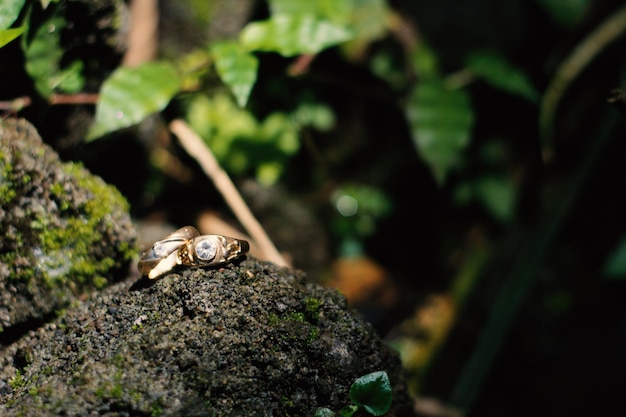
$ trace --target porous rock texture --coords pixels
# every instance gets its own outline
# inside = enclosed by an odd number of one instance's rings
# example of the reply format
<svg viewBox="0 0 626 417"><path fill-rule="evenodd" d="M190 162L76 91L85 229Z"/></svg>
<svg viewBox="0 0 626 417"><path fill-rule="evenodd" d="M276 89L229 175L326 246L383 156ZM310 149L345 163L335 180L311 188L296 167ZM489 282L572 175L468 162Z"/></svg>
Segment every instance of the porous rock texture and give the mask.
<svg viewBox="0 0 626 417"><path fill-rule="evenodd" d="M0 119L0 344L6 344L19 336L21 331L40 324L77 297L125 277L131 260L136 253L135 245L136 233L131 221L127 203L119 191L77 164L62 162L52 148L43 143L36 129L24 119Z"/></svg>
<svg viewBox="0 0 626 417"><path fill-rule="evenodd" d="M0 354L0 408L5 407L5 416L93 416L312 416L318 407L326 407L336 412L350 403L348 390L357 377L376 371L387 371L393 390L393 403L387 416L414 416L398 355L379 338L373 328L347 307L345 297L335 290L308 282L303 273L247 257L237 264L230 264L218 269L177 269L160 279L118 283L104 290L94 297L67 311L65 315L6 348Z"/></svg>

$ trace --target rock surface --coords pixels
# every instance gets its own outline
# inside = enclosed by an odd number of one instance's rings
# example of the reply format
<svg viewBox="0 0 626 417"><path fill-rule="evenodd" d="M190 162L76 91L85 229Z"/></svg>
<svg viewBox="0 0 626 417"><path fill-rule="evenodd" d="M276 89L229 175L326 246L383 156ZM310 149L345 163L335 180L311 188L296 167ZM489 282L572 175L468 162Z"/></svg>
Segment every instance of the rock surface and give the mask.
<svg viewBox="0 0 626 417"><path fill-rule="evenodd" d="M136 253L135 245L136 233L132 225L126 201L116 189L74 163L63 163L52 149L43 143L35 128L23 119L5 119L0 121L0 344L5 344L18 337L22 331L40 324L80 295L125 277L131 260Z"/></svg>
<svg viewBox="0 0 626 417"><path fill-rule="evenodd" d="M350 402L348 391L355 379L370 372L387 371L395 394L388 416L414 416L397 354L380 339L371 326L347 308L345 298L337 291L306 281L304 274L247 257L237 265L228 265L220 269L179 269L156 281L141 280L116 284L104 290L90 300L68 310L65 315L6 348L0 354L0 407L6 407L5 416L107 415L112 416L311 416L318 407L326 407L337 412Z"/></svg>

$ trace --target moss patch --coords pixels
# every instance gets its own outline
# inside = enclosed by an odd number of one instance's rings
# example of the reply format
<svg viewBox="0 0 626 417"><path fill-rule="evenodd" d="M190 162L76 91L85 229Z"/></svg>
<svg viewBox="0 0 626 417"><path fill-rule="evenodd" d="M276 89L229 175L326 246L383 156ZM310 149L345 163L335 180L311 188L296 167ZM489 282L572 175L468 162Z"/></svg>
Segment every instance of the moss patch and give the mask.
<svg viewBox="0 0 626 417"><path fill-rule="evenodd" d="M79 163L63 163L52 149L43 143L34 127L24 120L8 119L0 121L0 232L3 237L0 250L0 287L14 289L0 294L0 327L5 329L33 320L40 321L69 303L76 295L103 287L126 276L128 266L137 253L136 234L129 215L129 205L119 191L88 171Z"/></svg>

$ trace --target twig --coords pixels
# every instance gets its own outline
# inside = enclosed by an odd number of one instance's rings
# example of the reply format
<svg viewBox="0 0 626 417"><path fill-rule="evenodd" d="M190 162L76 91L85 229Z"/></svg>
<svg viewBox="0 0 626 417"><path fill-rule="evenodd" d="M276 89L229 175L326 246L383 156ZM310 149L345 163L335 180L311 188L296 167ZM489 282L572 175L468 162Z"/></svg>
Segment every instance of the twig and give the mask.
<svg viewBox="0 0 626 417"><path fill-rule="evenodd" d="M159 16L158 1L154 0L132 0L130 3L130 30L128 38L128 48L124 56L122 65L130 67L136 66L144 62L151 61L157 56L158 42L158 28Z"/></svg>
<svg viewBox="0 0 626 417"><path fill-rule="evenodd" d="M298 76L308 72L313 61L317 55L315 54L305 54L298 57L289 67L287 71L288 75L293 76Z"/></svg>
<svg viewBox="0 0 626 417"><path fill-rule="evenodd" d="M99 98L99 93L78 93L76 94L70 94L66 95L62 94L54 94L50 97L49 102L51 105L68 104L72 105L77 104L96 104Z"/></svg>
<svg viewBox="0 0 626 417"><path fill-rule="evenodd" d="M211 179L230 207L240 222L254 241L261 249L267 259L279 266L289 266L282 256L278 251L239 193L228 175L219 165L214 155L197 134L182 119L176 119L169 124L170 130L178 137L180 142L187 152L196 159L206 174Z"/></svg>
<svg viewBox="0 0 626 417"><path fill-rule="evenodd" d="M68 104L72 105L79 104L96 104L100 95L96 93L77 93L75 94L53 94L49 97L48 102L51 105L61 105ZM8 110L18 112L31 105L33 100L27 96L22 96L11 100L4 101L0 101L0 110Z"/></svg>
<svg viewBox="0 0 626 417"><path fill-rule="evenodd" d="M560 65L545 92L541 105L539 117L539 128L544 150L544 159L549 158L553 131L553 125L557 107L566 89L572 82L593 59L613 41L621 36L626 30L626 5L609 17L579 45L565 61Z"/></svg>

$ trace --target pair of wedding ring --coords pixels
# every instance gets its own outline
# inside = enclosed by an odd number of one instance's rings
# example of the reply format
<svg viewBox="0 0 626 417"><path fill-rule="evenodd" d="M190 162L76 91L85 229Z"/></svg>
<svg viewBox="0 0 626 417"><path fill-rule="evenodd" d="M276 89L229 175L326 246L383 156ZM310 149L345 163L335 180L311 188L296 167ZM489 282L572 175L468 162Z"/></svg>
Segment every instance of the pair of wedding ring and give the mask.
<svg viewBox="0 0 626 417"><path fill-rule="evenodd" d="M248 252L249 246L248 241L220 235L200 235L197 229L191 226L185 226L172 233L161 240L154 243L150 249L142 255L138 263L138 270L151 279L157 278L179 265L193 267L214 266L226 263L234 260Z"/></svg>

